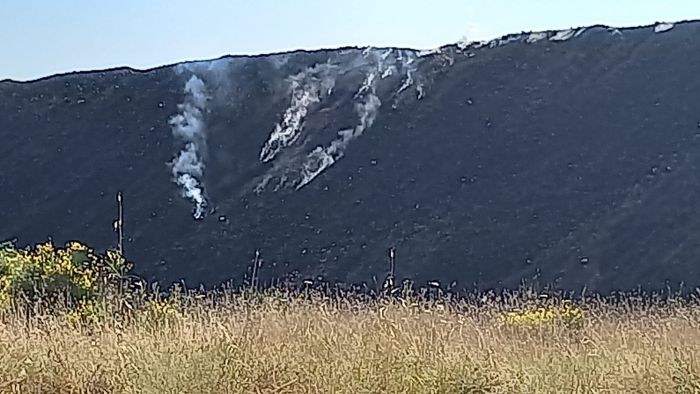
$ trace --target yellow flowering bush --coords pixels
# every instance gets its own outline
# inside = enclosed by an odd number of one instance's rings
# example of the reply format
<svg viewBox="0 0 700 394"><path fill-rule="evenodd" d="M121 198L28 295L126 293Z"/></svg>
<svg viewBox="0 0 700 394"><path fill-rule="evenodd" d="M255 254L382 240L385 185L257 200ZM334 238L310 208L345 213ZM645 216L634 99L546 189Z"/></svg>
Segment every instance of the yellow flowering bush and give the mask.
<svg viewBox="0 0 700 394"><path fill-rule="evenodd" d="M95 300L81 299L75 307L66 314L67 321L73 325L86 324L84 323L90 324L98 322L103 312Z"/></svg>
<svg viewBox="0 0 700 394"><path fill-rule="evenodd" d="M117 252L109 251L104 255L98 255L93 250L78 242L69 242L63 247L55 247L52 242L47 242L23 249L8 244L0 246L0 306L5 305L15 296L32 301L50 301L58 297L66 297L77 304L94 299L123 277L127 266L125 261Z"/></svg>
<svg viewBox="0 0 700 394"><path fill-rule="evenodd" d="M561 325L572 328L580 327L584 321L585 315L584 311L580 308L566 304L562 306L543 306L536 308L531 308L508 312L499 317L500 322L509 326L522 327L539 327L555 325Z"/></svg>
<svg viewBox="0 0 700 394"><path fill-rule="evenodd" d="M181 314L177 307L171 302L160 299L155 299L146 303L144 310L146 319L153 324L160 325L174 322L177 318L181 317Z"/></svg>

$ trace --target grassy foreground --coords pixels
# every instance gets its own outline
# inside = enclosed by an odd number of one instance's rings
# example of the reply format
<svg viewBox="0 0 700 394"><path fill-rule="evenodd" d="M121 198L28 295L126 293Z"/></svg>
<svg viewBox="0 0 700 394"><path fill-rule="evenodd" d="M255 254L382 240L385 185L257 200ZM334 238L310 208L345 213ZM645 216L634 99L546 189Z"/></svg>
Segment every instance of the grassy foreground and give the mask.
<svg viewBox="0 0 700 394"><path fill-rule="evenodd" d="M615 306L602 302L587 302L575 308L584 312L571 320L552 318L548 311L561 309L558 301L479 299L468 301L431 301L412 299L390 299L368 302L347 298L334 299L321 295L290 295L283 293L226 295L215 299L209 296L181 296L176 301L152 303L150 309L135 311L128 317L107 317L91 323L78 323L58 314L26 314L16 307L0 313L0 393L655 393L700 393L700 307L694 303L662 302L647 304L630 299ZM506 315L511 310L532 310L520 315ZM536 304L544 309L531 309Z"/></svg>

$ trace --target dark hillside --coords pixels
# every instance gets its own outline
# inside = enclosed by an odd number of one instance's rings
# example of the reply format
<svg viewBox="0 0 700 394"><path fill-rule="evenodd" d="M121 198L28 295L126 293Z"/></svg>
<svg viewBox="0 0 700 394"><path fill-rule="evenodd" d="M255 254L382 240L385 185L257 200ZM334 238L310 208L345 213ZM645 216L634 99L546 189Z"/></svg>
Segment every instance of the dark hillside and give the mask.
<svg viewBox="0 0 700 394"><path fill-rule="evenodd" d="M563 32L517 35L488 43L444 47L434 53L394 49L344 49L192 62L143 72L125 69L56 76L26 83L0 82L0 239L17 238L19 245L52 238L59 243L76 238L102 249L114 245L115 194L121 190L125 196L126 252L145 278L210 285L244 275L257 248L265 261L260 273L265 280L296 271L302 276L352 282L382 280L387 271L387 249L398 248L397 277L483 287L517 286L522 279L535 279L567 289L611 290L700 284L700 79L700 23L688 22L666 29L650 27L618 30L599 27Z"/></svg>

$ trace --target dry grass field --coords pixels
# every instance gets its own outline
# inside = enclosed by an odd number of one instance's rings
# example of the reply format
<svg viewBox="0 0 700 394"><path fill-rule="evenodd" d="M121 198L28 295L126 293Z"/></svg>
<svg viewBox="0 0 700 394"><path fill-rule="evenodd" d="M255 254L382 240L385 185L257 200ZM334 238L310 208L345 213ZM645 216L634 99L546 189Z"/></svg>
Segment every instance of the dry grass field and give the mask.
<svg viewBox="0 0 700 394"><path fill-rule="evenodd" d="M658 300L650 303L630 297L617 304L591 300L571 306L555 299L485 297L460 301L393 298L369 302L350 297L333 298L319 294L291 295L280 292L229 294L222 297L181 295L169 301L153 301L125 316L107 316L90 321L71 319L71 315L30 313L18 307L4 309L0 321L0 393L529 393L700 393L700 307L693 302Z"/></svg>

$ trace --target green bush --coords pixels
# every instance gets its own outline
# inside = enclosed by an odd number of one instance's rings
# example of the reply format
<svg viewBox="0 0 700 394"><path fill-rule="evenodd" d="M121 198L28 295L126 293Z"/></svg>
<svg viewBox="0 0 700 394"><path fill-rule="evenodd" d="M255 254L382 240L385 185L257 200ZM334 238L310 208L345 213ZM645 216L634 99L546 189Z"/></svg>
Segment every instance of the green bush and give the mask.
<svg viewBox="0 0 700 394"><path fill-rule="evenodd" d="M83 244L76 242L70 242L63 247L55 247L50 241L36 246L22 249L10 244L0 246L0 307L19 300L51 306L56 304L56 299L63 299L72 305L94 303L98 298L107 296L111 291L119 291L128 266L124 258L117 252L109 250L103 255L99 255Z"/></svg>

